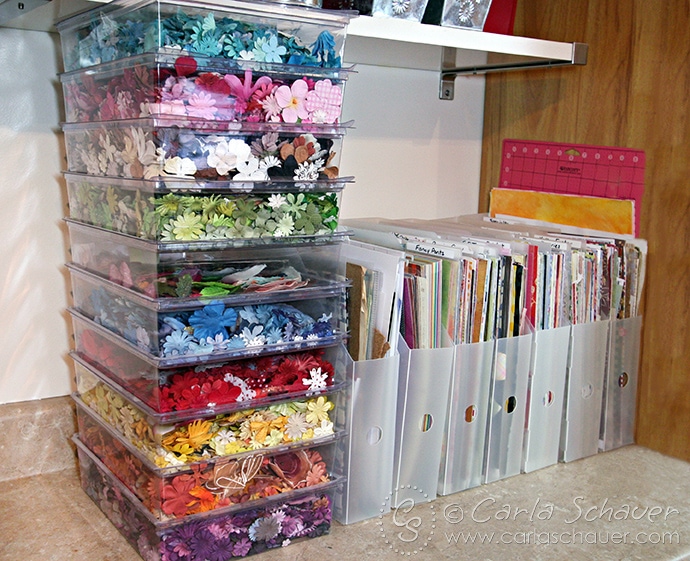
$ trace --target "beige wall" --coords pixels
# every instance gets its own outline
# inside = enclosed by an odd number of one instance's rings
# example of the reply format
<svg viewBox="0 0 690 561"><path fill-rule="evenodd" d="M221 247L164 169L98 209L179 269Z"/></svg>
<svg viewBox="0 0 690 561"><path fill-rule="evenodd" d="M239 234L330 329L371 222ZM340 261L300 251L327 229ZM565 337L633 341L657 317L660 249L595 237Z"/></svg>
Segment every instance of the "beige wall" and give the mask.
<svg viewBox="0 0 690 561"><path fill-rule="evenodd" d="M65 310L69 302L69 278L63 265L69 258L67 232L61 219L67 214L65 186L60 173L66 166L60 124L63 115L60 83L57 75L61 68L58 35L45 32L0 28L0 132L0 225L4 241L0 245L0 404L67 395L72 389L70 318ZM367 60L347 60L360 63L347 84L343 112L344 120L355 120L355 128L349 131L344 141L341 172L356 179L343 193L342 217L350 218L370 216L436 218L476 212L479 189L484 77L473 77L458 82L455 101L439 101L437 72L366 65Z"/></svg>
<svg viewBox="0 0 690 561"><path fill-rule="evenodd" d="M649 240L649 253L637 429L637 443L690 461L690 275L690 107L690 1L670 0L662 3L639 0L558 0L519 0L515 34L561 41L581 41L589 44L589 63L584 67L496 74L487 79L480 202L480 211L488 208L488 190L498 182L501 143L504 138L512 138L620 146L646 150L646 189L642 211L641 236Z"/></svg>

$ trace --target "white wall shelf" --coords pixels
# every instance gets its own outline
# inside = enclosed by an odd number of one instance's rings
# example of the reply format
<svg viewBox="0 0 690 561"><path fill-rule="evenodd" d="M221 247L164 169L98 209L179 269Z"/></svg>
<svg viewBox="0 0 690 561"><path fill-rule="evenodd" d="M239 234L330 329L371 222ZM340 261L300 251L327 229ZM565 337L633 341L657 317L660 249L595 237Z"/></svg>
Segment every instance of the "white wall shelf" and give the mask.
<svg viewBox="0 0 690 561"><path fill-rule="evenodd" d="M423 24L399 19L364 16L359 16L352 19L348 27L348 37L345 59L349 62L411 69L432 70L441 73L439 99L452 99L455 76L462 75L540 67L587 64L587 45L580 43L568 43L480 32L471 30ZM0 27L55 32L54 22L110 0L0 0Z"/></svg>
<svg viewBox="0 0 690 561"><path fill-rule="evenodd" d="M436 71L441 73L439 99L453 99L454 78L459 75L482 74L488 72L587 64L588 45L581 43L566 43L432 25L397 19L360 16L353 19L348 26L348 37L345 57L348 62Z"/></svg>

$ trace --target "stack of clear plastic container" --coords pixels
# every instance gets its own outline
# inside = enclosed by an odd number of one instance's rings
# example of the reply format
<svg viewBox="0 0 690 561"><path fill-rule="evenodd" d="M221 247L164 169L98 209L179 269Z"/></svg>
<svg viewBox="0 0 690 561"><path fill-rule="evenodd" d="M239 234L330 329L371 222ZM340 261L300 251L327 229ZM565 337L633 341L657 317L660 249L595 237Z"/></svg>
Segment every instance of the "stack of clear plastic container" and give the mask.
<svg viewBox="0 0 690 561"><path fill-rule="evenodd" d="M344 305L347 283L338 274L340 195L351 178L340 175L339 162L346 125L340 116L345 83L350 71L340 65L349 14L281 3L237 1L210 2L116 1L59 23L65 71L60 77L65 101L66 184L69 201L70 273L72 284L76 402L79 433L75 435L83 488L146 561L169 559L226 558L249 555L329 532L334 492L343 480L335 456L344 433L347 390Z"/></svg>

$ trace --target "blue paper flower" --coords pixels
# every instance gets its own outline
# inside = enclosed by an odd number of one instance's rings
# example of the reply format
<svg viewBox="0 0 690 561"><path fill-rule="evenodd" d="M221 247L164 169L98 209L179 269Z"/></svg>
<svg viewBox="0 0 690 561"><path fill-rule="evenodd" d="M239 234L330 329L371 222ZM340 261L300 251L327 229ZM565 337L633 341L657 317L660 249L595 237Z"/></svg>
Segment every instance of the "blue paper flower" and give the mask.
<svg viewBox="0 0 690 561"><path fill-rule="evenodd" d="M315 42L311 45L312 55L321 61L323 65L333 67L336 59L339 61L339 57L336 57L335 50L335 40L332 34L329 31L325 30L320 33Z"/></svg>
<svg viewBox="0 0 690 561"><path fill-rule="evenodd" d="M200 310L196 310L189 318L189 323L194 329L194 337L199 340L204 340L208 337L214 338L218 333L228 338L228 332L226 327L234 328L237 321L237 312L232 308L225 309L225 306L220 302L214 302L209 304Z"/></svg>
<svg viewBox="0 0 690 561"><path fill-rule="evenodd" d="M163 344L164 352L166 356L182 355L186 354L192 341L192 337L185 331L175 331L167 336Z"/></svg>
<svg viewBox="0 0 690 561"><path fill-rule="evenodd" d="M261 47L265 54L263 59L267 62L271 62L282 63L282 57L287 53L287 49L278 43L278 39L275 35L271 35L266 42L263 43Z"/></svg>

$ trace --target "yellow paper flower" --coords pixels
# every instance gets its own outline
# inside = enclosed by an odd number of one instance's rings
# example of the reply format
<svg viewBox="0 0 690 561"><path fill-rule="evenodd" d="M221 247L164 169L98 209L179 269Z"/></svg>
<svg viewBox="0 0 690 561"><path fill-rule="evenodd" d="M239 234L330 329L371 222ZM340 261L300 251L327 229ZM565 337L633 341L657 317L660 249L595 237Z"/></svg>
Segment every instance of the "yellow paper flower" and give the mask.
<svg viewBox="0 0 690 561"><path fill-rule="evenodd" d="M234 441L226 444L224 450L224 454L227 455L235 454L247 450L242 441Z"/></svg>
<svg viewBox="0 0 690 561"><path fill-rule="evenodd" d="M259 442L264 442L269 434L274 430L283 428L285 421L283 417L278 417L278 418L271 420L251 421L250 426L254 438Z"/></svg>
<svg viewBox="0 0 690 561"><path fill-rule="evenodd" d="M209 421L195 420L187 426L177 430L163 439L162 444L167 448L180 453L188 454L195 450L199 450L210 441L213 436L210 431L213 423Z"/></svg>
<svg viewBox="0 0 690 561"><path fill-rule="evenodd" d="M306 419L310 424L319 425L322 420L329 420L328 411L334 407L333 403L327 400L324 396L321 396L316 399L310 401L307 405Z"/></svg>

